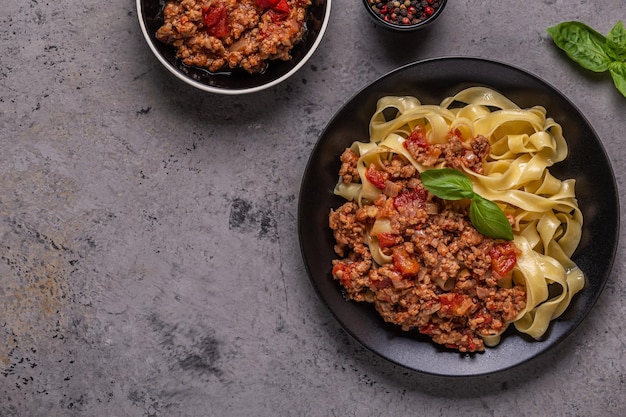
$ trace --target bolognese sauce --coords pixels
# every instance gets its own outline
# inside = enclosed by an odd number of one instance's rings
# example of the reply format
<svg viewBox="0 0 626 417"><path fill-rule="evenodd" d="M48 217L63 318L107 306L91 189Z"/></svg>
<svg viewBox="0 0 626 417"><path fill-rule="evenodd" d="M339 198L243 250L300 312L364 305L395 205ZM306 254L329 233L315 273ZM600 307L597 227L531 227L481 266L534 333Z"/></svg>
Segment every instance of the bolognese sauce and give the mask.
<svg viewBox="0 0 626 417"><path fill-rule="evenodd" d="M305 22L308 8L311 4L311 0L169 0L163 10L164 24L156 31L156 37L160 42L175 46L177 56L186 65L202 68L215 72L241 68L250 73L264 72L270 60L291 60L290 53L294 45L301 40L306 30Z"/></svg>
<svg viewBox="0 0 626 417"><path fill-rule="evenodd" d="M443 200L429 193L422 184L418 170L402 157L396 155L379 166L370 165L365 172L366 179L382 191L375 201L360 205L350 200L329 213L329 225L336 239L335 251L341 258L333 261L332 275L345 289L348 298L356 301L372 303L385 321L399 325L404 330L417 329L420 333L430 336L434 342L462 352L484 351L483 337L501 333L527 305L525 287L514 283L510 278L516 262L516 248L512 242L490 238L479 233L470 221L467 202ZM431 145L423 137L423 132L418 127L405 142L405 147L415 159L427 167L444 158L449 167L464 167L480 173L483 160L489 151L489 141L479 136L463 143L458 132L450 132L448 143ZM344 183L360 182L357 167L358 156L348 148L342 154L339 175ZM376 239L378 247L389 261L381 264L374 261L367 239ZM371 227L382 218L390 229L379 233Z"/></svg>

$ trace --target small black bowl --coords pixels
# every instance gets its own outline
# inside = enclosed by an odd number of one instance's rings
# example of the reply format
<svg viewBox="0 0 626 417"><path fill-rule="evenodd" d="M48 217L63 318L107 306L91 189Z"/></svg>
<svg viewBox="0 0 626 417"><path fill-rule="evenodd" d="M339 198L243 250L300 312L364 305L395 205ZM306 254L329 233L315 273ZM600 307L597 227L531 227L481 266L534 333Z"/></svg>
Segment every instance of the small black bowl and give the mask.
<svg viewBox="0 0 626 417"><path fill-rule="evenodd" d="M400 23L395 23L391 18L392 11L388 8L389 12L382 12L377 6L374 10L374 4L369 3L372 0L363 0L363 4L369 14L376 23L385 28L398 32L409 32L424 28L432 24L442 13L448 0L435 0L431 6L434 10L429 16L422 16L418 17L416 22L406 24ZM391 1L385 0L377 0L377 4L387 5ZM405 0L397 0L396 3L404 4Z"/></svg>

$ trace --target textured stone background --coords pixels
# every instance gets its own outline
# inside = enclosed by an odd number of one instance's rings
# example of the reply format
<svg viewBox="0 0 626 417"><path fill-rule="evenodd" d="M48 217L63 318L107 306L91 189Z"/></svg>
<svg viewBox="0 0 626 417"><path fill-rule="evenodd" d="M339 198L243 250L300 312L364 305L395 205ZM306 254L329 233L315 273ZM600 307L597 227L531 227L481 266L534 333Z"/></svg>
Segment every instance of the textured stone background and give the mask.
<svg viewBox="0 0 626 417"><path fill-rule="evenodd" d="M563 91L586 115L602 139L614 167L621 194L624 190L626 99L618 94L607 75L594 75L573 65L554 46L544 28L566 20L582 20L604 34L626 14L623 0L566 0L520 1L451 0L438 25L424 32L396 38L373 26L358 1L335 0L327 34L310 62L290 80L268 91L238 98L196 92L165 72L143 41L133 0L2 1L0 20L0 387L0 416L329 416L412 415L617 417L626 415L626 290L623 243L619 248L612 275L595 309L566 343L541 358L507 372L473 379L446 379L416 374L384 361L356 344L338 325L309 284L298 248L296 213L299 186L308 155L328 120L355 92L388 71L414 60L449 55L476 56L504 61L533 72Z"/></svg>

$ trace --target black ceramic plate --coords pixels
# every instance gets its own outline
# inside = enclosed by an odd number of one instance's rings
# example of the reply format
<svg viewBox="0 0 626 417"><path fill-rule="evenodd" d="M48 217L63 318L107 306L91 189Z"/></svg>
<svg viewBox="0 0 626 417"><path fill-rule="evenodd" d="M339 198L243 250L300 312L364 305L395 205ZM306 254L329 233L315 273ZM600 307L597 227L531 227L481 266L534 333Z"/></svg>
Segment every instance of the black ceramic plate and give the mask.
<svg viewBox="0 0 626 417"><path fill-rule="evenodd" d="M303 258L313 286L344 329L366 348L395 363L419 372L448 376L468 376L486 374L507 369L536 357L566 339L587 315L600 295L611 270L618 242L619 218L619 205L614 175L602 144L593 128L577 108L564 96L544 81L520 69L496 62L472 58L442 58L423 61L400 68L382 77L355 95L332 119L319 139L308 162L301 187L298 214L299 236ZM333 189L338 178L339 154L355 140L367 140L368 124L379 98L386 95L414 95L427 104L439 104L442 99L470 86L488 86L504 94L522 107L541 105L547 109L548 115L561 124L569 147L568 158L550 169L557 178L576 178L576 195L584 217L582 240L573 258L586 275L587 285L573 300L565 314L553 323L542 341L531 340L509 329L498 346L481 353L468 355L444 349L417 333L401 331L398 327L385 323L371 305L345 300L338 283L331 278L331 262L336 256L333 251L333 237L328 225L328 211L339 206L345 201L333 194Z"/></svg>
<svg viewBox="0 0 626 417"><path fill-rule="evenodd" d="M291 52L292 59L288 61L271 61L266 71L261 74L249 74L242 70L220 73L211 73L202 69L186 66L176 57L176 52L174 47L164 44L155 38L155 33L163 23L162 10L167 0L136 0L139 22L146 41L154 54L161 63L178 78L196 87L209 92L224 94L241 94L259 91L280 83L296 72L311 56L319 44L326 29L330 14L331 0L313 0L308 12L306 23L306 32L302 40L295 45Z"/></svg>

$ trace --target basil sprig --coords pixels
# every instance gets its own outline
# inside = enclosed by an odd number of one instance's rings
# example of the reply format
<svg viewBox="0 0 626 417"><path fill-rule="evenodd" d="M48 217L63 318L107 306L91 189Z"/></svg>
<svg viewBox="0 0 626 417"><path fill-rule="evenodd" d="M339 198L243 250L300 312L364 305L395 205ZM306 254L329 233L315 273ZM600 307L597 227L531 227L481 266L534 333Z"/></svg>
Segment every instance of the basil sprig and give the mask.
<svg viewBox="0 0 626 417"><path fill-rule="evenodd" d="M547 28L547 31L557 46L564 51L574 61L584 68L594 72L604 72L608 70L617 89L626 97L626 30L622 22L618 21L605 37L590 27L578 21L569 21L560 23L552 27Z"/></svg>
<svg viewBox="0 0 626 417"><path fill-rule="evenodd" d="M477 194L473 190L473 185L470 179L461 172L457 170L446 168L426 170L420 174L421 181L426 189L437 197L448 200L470 199L470 220L476 229L484 235L494 238L499 238L509 240L513 240L513 230L506 216L497 204Z"/></svg>

